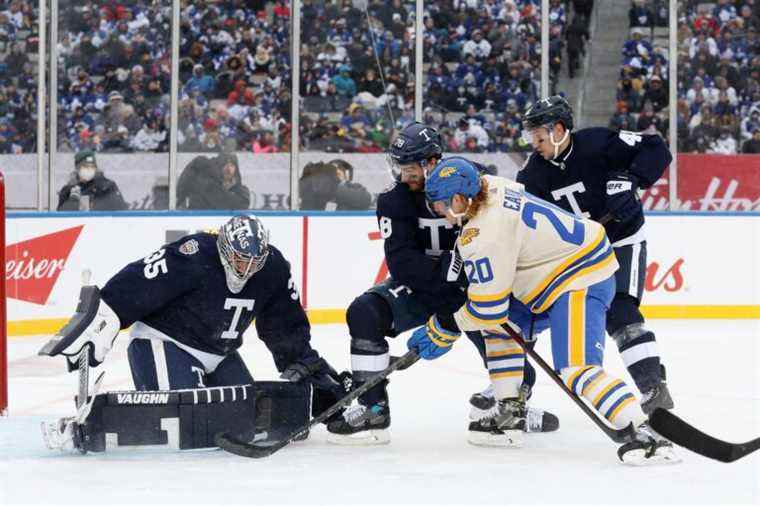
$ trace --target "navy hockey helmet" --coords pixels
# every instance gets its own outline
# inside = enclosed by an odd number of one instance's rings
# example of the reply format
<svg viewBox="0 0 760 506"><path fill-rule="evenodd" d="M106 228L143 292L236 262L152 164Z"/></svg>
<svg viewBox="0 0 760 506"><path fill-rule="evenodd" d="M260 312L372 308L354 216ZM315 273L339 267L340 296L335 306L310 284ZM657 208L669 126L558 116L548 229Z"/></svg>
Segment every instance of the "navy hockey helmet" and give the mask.
<svg viewBox="0 0 760 506"><path fill-rule="evenodd" d="M426 199L435 207L436 202L443 202L450 213L456 218L460 218L464 214L456 214L451 211L451 205L454 195L459 194L469 199L474 198L481 190L480 173L476 166L467 159L460 157L450 157L442 160L436 165L427 178L425 184Z"/></svg>
<svg viewBox="0 0 760 506"><path fill-rule="evenodd" d="M554 95L547 98L543 98L530 106L524 115L523 124L525 129L532 129L544 126L552 126L557 123L562 123L565 129L569 131L573 129L573 114L571 106L565 98L560 95Z"/></svg>
<svg viewBox="0 0 760 506"><path fill-rule="evenodd" d="M257 272L263 268L269 252L269 233L257 217L243 215L234 217L220 227L217 240L217 248L225 271L228 287L233 293L239 293L247 281Z"/></svg>
<svg viewBox="0 0 760 506"><path fill-rule="evenodd" d="M388 160L394 179L399 176L401 166L418 163L424 167L428 159L435 157L441 158L443 143L440 134L432 127L419 122L412 122L402 129L391 145L388 155Z"/></svg>

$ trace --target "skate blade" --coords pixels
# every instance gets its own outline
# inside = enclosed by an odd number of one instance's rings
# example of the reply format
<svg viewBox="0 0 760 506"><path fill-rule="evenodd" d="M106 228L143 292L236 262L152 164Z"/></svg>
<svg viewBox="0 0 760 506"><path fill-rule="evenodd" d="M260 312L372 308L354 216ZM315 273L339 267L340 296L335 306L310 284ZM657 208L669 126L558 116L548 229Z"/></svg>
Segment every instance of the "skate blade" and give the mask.
<svg viewBox="0 0 760 506"><path fill-rule="evenodd" d="M500 434L479 432L475 431L468 431L467 442L475 446L513 448L521 448L523 445L522 430L507 430Z"/></svg>
<svg viewBox="0 0 760 506"><path fill-rule="evenodd" d="M382 445L390 443L390 431L387 429L382 429L378 430L370 430L348 435L340 434L336 434L328 432L327 442L332 444L348 446L363 446Z"/></svg>
<svg viewBox="0 0 760 506"><path fill-rule="evenodd" d="M646 450L638 449L627 452L622 456L622 463L629 466L640 467L677 464L682 462L680 456L675 452L673 448L664 447L658 448L654 455L648 458L646 456Z"/></svg>

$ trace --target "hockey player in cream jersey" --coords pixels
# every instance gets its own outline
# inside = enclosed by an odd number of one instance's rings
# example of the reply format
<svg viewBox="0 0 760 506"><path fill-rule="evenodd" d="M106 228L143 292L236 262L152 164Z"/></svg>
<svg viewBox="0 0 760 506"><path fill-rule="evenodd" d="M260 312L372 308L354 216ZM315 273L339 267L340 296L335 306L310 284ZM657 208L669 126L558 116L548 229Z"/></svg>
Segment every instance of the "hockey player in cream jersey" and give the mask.
<svg viewBox="0 0 760 506"><path fill-rule="evenodd" d="M483 444L520 445L520 427L525 424L525 403L519 396L525 357L523 349L501 329L501 325L509 322L517 326L526 337L551 327L553 366L569 388L585 399L609 423L621 429L632 423L637 429L637 438L621 447L618 454L625 463L673 461L672 445L649 430L644 415L631 390L624 382L606 373L602 367L605 335L605 315L615 291L614 273L619 266L602 226L595 222L576 217L525 192L521 184L500 177L480 176L469 160L456 157L442 160L431 172L426 182L426 195L436 212L462 227L457 244L469 282L468 299L452 318L431 317L427 325L415 331L407 344L425 359L434 359L448 351L462 331L487 330L486 348L491 376L498 404L498 411L471 427L471 442L477 442L477 433L481 434Z"/></svg>

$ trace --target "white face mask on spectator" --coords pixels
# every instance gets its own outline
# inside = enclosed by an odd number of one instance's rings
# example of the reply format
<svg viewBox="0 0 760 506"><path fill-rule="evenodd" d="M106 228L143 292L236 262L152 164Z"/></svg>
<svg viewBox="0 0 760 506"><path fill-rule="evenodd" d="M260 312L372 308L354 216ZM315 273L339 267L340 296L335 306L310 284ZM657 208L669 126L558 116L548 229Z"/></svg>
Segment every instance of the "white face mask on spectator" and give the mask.
<svg viewBox="0 0 760 506"><path fill-rule="evenodd" d="M96 172L96 167L89 165L85 166L81 166L78 170L78 175L79 179L83 182L87 182L91 181L94 177Z"/></svg>

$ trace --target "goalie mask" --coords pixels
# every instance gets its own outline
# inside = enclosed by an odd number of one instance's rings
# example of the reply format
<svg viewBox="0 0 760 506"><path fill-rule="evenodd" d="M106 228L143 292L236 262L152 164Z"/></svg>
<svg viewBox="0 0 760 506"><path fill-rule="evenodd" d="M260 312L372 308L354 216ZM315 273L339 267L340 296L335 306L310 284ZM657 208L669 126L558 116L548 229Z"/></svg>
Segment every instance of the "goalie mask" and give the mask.
<svg viewBox="0 0 760 506"><path fill-rule="evenodd" d="M269 251L268 244L268 232L258 218L254 216L235 216L220 228L217 240L217 246L222 264L224 268L228 287L232 293L239 293L243 288L246 282L257 272L263 268Z"/></svg>

